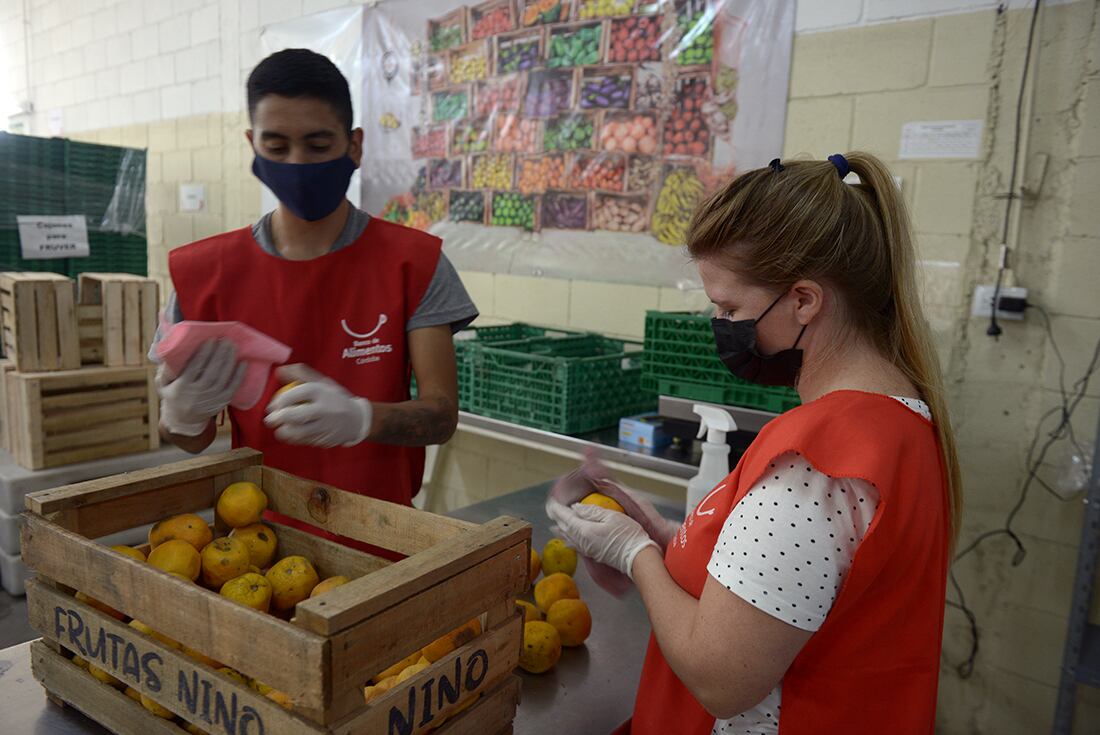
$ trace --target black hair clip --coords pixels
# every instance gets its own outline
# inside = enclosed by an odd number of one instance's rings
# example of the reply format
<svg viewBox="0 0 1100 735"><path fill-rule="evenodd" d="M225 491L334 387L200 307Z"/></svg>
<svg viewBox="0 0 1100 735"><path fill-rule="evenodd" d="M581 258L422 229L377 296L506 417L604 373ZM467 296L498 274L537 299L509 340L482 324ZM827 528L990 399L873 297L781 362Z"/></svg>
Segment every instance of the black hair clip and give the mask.
<svg viewBox="0 0 1100 735"><path fill-rule="evenodd" d="M785 168L778 157L770 161L769 165L773 171L773 172L778 173L784 170Z"/></svg>

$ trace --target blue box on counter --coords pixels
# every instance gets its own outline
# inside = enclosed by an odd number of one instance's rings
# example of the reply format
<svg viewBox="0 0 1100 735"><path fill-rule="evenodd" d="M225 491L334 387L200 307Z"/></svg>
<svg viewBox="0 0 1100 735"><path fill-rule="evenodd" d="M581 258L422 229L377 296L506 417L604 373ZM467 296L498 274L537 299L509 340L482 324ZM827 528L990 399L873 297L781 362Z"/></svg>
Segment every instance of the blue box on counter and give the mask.
<svg viewBox="0 0 1100 735"><path fill-rule="evenodd" d="M619 419L619 442L626 443L648 448L659 448L671 444L672 438L664 429L664 420L659 414L649 413Z"/></svg>

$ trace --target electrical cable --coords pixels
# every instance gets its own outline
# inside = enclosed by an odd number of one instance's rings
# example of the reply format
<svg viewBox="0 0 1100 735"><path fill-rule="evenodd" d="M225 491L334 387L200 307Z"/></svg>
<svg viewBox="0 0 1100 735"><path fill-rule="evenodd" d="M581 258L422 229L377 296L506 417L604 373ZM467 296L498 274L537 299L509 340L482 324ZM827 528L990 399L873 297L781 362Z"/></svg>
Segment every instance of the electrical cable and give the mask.
<svg viewBox="0 0 1100 735"><path fill-rule="evenodd" d="M1003 283L1004 274L1008 266L1008 237L1014 201L1018 198L1016 191L1016 181L1019 164L1023 110L1031 59L1035 31L1043 0L1035 0L1030 23L1020 86L1016 108L1013 150L1009 181L1009 190L1007 194L1004 218L1002 229L1000 260L992 301L990 324L986 334L997 339L1003 331L997 321L997 308Z"/></svg>

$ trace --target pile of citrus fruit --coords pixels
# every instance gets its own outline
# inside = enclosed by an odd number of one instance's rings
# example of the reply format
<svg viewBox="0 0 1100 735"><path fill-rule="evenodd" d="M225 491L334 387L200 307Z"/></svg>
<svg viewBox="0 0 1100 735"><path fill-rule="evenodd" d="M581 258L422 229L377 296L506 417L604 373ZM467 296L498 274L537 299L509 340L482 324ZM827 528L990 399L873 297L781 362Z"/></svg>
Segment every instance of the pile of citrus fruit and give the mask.
<svg viewBox="0 0 1100 735"><path fill-rule="evenodd" d="M213 531L200 516L192 513L176 515L156 523L149 531L147 550L125 546L112 546L114 551L149 564L189 582L199 584L229 599L262 612L289 618L297 603L325 593L349 581L347 576L335 576L321 580L311 561L303 556L293 555L277 558L278 539L274 530L260 521L269 501L262 489L252 482L238 482L228 486L220 496L216 508L217 516L233 530L215 539ZM160 633L137 619L128 621L131 627L247 686L288 709L293 708L290 697ZM76 656L73 661L100 681L120 689L155 714L166 719L174 719L174 713L95 666ZM127 621L127 615L78 591L77 599L123 622ZM200 734L204 732L188 722L186 731Z"/></svg>

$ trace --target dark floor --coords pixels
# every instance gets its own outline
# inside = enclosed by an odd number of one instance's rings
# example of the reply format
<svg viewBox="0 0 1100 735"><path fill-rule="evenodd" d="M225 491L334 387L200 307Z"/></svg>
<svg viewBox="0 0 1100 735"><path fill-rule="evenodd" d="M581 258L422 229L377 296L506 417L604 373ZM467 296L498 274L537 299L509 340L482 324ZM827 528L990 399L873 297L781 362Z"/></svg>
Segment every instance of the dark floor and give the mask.
<svg viewBox="0 0 1100 735"><path fill-rule="evenodd" d="M4 590L0 590L0 649L38 638L38 634L29 626L27 619L27 609L25 597L13 597Z"/></svg>

